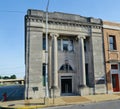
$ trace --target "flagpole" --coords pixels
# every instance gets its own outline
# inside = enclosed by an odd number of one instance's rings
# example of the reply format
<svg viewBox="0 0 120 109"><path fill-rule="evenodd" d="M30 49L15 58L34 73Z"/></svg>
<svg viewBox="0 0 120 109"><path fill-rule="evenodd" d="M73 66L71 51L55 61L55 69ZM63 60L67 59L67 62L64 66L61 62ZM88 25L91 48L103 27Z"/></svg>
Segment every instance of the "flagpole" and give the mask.
<svg viewBox="0 0 120 109"><path fill-rule="evenodd" d="M46 64L46 71L45 80L46 84L45 93L45 97L48 98L49 98L49 94L48 83L48 10L49 4L49 0L48 0L46 8L46 50L45 54Z"/></svg>

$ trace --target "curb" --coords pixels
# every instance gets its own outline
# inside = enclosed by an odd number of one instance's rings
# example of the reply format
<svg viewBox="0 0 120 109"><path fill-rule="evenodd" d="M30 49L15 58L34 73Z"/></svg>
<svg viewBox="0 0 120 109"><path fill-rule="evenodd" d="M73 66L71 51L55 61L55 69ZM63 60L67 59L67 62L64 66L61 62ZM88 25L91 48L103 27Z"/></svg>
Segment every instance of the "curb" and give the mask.
<svg viewBox="0 0 120 109"><path fill-rule="evenodd" d="M0 107L0 109L31 109L44 108L49 106L39 106L35 105L37 106L17 106L11 107L13 106L9 107L11 106L4 106L6 107L2 106L4 107Z"/></svg>
<svg viewBox="0 0 120 109"><path fill-rule="evenodd" d="M0 108L1 109L33 109L42 108L51 107L64 106L73 105L78 104L82 104L80 105L84 104L97 103L94 101L87 101L85 102L81 102L71 103L59 104L55 104L51 105L53 104L49 105L45 105L41 106L42 105L30 106L13 106L15 107L9 106L5 106L4 108L4 106Z"/></svg>
<svg viewBox="0 0 120 109"><path fill-rule="evenodd" d="M44 105L40 106L42 105L30 106L6 106L0 107L0 109L35 109L40 108L53 107L62 106L73 105L78 104L82 104L93 103L90 101L86 101L88 102L80 102L72 103L58 104Z"/></svg>
<svg viewBox="0 0 120 109"><path fill-rule="evenodd" d="M118 98L114 98L113 96L113 98L105 99L98 99L97 101L97 98L95 99L96 98L92 99L88 99L87 101L83 101L79 102L81 101L75 102L69 102L59 103L44 105L39 105L41 104L37 105L38 104L34 105L26 105L22 104L24 105L21 104L17 105L19 104L13 105L0 106L0 109L35 109L40 108L53 107L62 106L73 105L77 105L78 104L83 105L93 103L103 102L107 101L105 102L109 101L107 102L115 100L120 100L120 95Z"/></svg>

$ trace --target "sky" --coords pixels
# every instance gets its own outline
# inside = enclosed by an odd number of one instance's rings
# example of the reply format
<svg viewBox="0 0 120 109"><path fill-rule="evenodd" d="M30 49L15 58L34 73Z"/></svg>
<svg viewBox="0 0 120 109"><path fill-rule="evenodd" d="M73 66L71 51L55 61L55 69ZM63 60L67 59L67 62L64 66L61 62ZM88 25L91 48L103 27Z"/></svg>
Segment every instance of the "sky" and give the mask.
<svg viewBox="0 0 120 109"><path fill-rule="evenodd" d="M9 76L14 74L18 77L16 78L24 78L25 74L24 54L24 17L26 14L28 9L46 10L47 0L0 0L0 76ZM76 14L87 17L101 18L101 19L119 23L120 21L120 0L50 0L49 7L49 12L55 12L53 11L60 12L68 13L72 14Z"/></svg>

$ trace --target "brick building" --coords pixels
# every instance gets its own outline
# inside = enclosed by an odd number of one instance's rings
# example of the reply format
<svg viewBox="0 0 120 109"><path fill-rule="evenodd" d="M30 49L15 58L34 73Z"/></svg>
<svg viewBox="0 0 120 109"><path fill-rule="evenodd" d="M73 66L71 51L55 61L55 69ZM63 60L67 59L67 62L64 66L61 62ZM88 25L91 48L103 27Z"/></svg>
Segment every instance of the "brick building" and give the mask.
<svg viewBox="0 0 120 109"><path fill-rule="evenodd" d="M48 13L48 64L47 62L48 68L48 80L49 96L51 97L53 93L53 87L55 87L55 96L74 95L85 95L97 93L106 93L105 74L104 61L103 46L102 27L102 23L101 19L97 19L89 17L85 17L78 15L69 14L57 12ZM45 96L45 73L46 69L45 65L45 59L46 37L45 39L46 27L45 23L46 21L45 12L37 10L28 10L25 19L25 63L26 75L25 82L26 80L25 89L25 94L26 98L39 98Z"/></svg>
<svg viewBox="0 0 120 109"><path fill-rule="evenodd" d="M106 69L107 85L108 93L117 92L119 92L120 90L120 24L118 23L116 23L105 21L103 23L104 43L105 57Z"/></svg>

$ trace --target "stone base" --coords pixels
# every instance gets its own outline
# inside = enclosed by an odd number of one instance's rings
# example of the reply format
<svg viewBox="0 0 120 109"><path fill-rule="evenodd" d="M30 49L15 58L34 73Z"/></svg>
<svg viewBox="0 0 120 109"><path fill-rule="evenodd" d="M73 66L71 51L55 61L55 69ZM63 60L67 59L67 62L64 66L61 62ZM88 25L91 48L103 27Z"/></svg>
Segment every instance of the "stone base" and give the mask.
<svg viewBox="0 0 120 109"><path fill-rule="evenodd" d="M47 105L49 104L49 98L46 98L45 96L44 100L44 104Z"/></svg>
<svg viewBox="0 0 120 109"><path fill-rule="evenodd" d="M95 88L89 88L89 95L94 95L95 94L94 89Z"/></svg>
<svg viewBox="0 0 120 109"><path fill-rule="evenodd" d="M112 90L108 90L107 94L108 93L109 94L113 94L114 92Z"/></svg>
<svg viewBox="0 0 120 109"><path fill-rule="evenodd" d="M95 85L95 94L103 94L107 93L106 88L107 87L103 84L101 85L100 83L99 85Z"/></svg>
<svg viewBox="0 0 120 109"><path fill-rule="evenodd" d="M87 87L83 87L85 88L80 88L80 95L82 96L89 95L89 88Z"/></svg>
<svg viewBox="0 0 120 109"><path fill-rule="evenodd" d="M59 88L54 88L56 89L50 89L50 96L51 98L55 98L60 96L60 92Z"/></svg>

